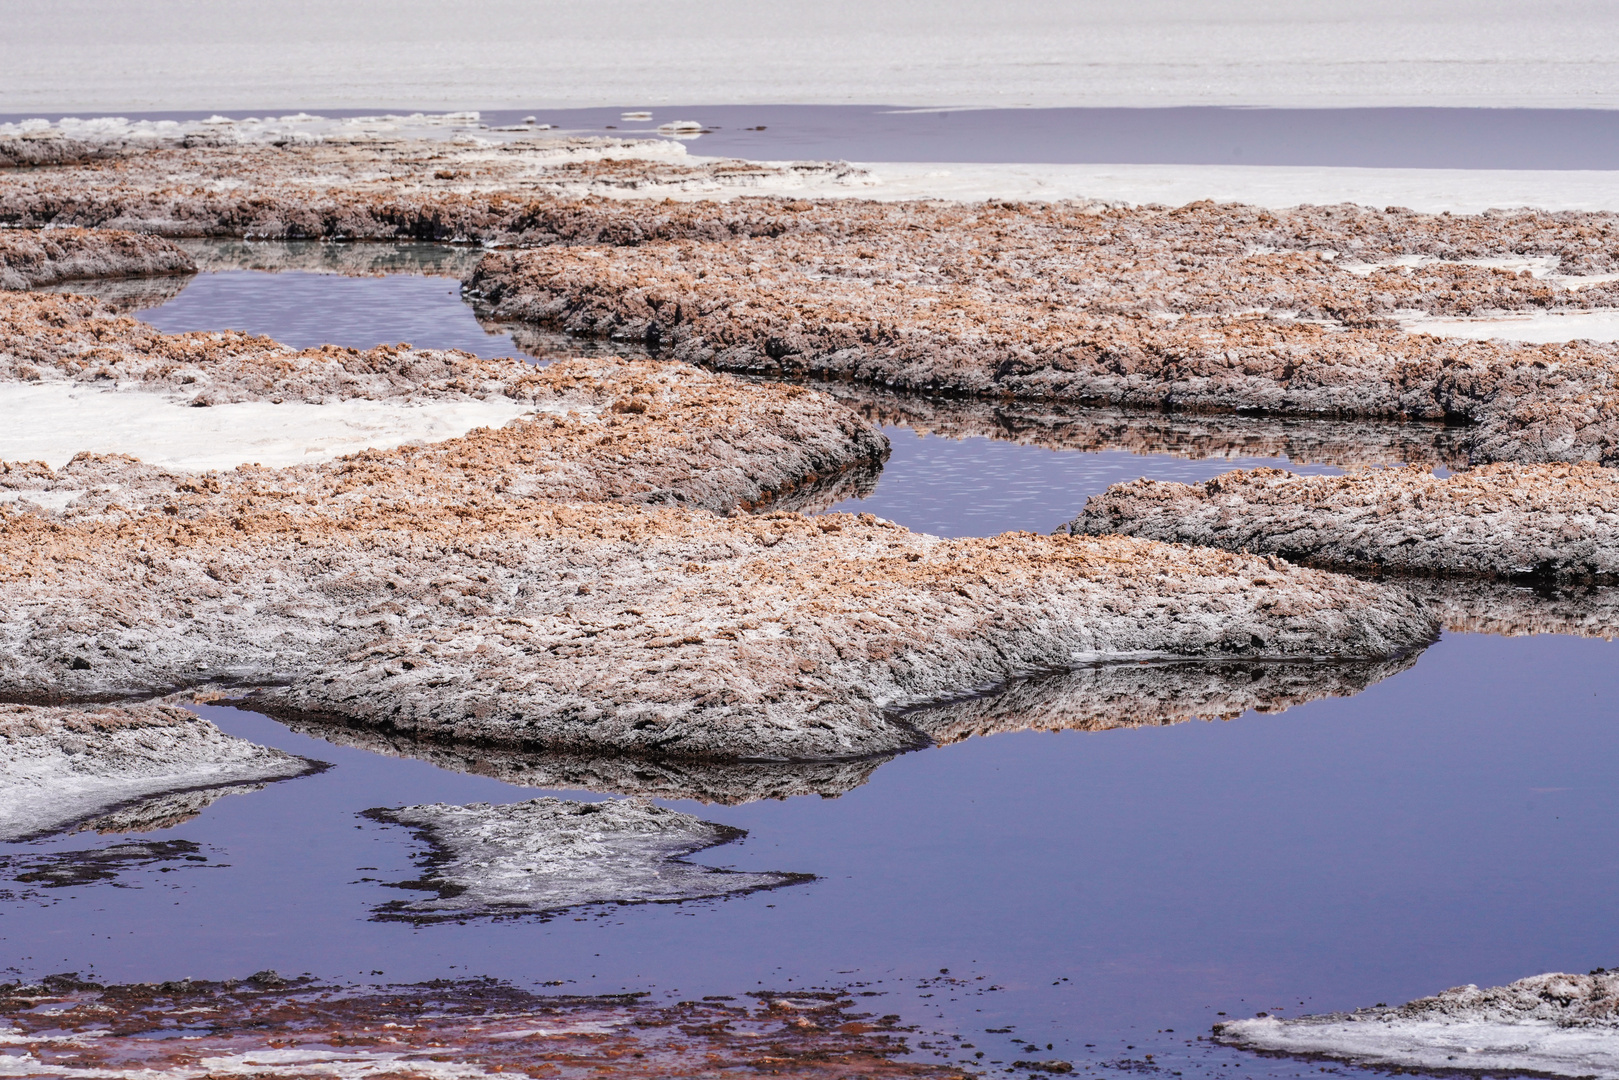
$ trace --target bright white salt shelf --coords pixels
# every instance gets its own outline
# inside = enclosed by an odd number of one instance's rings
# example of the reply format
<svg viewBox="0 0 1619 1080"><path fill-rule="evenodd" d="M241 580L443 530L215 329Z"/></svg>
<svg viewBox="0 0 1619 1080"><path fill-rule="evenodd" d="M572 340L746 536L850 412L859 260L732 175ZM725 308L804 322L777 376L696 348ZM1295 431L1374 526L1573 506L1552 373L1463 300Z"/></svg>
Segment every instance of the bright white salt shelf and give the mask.
<svg viewBox="0 0 1619 1080"><path fill-rule="evenodd" d="M195 408L158 393L99 389L75 383L0 383L0 461L43 461L52 468L60 468L79 452L128 454L152 465L185 470L229 469L250 462L272 467L321 462L369 448L387 448L413 442L435 442L458 437L478 427L499 427L534 409L507 399L404 403L353 399L329 404L246 402Z"/></svg>
<svg viewBox="0 0 1619 1080"><path fill-rule="evenodd" d="M1585 311L1516 313L1473 318L1420 318L1403 321L1401 325L1407 332L1483 340L1500 339L1530 343L1560 343L1583 339L1599 341L1619 341L1619 310L1604 309Z"/></svg>
<svg viewBox="0 0 1619 1080"><path fill-rule="evenodd" d="M1545 210L1619 210L1619 171L1462 170L1283 166L962 164L861 163L870 178L840 185L842 190L869 198L1017 199L1049 201L1079 199L1182 205L1200 199L1239 202L1274 208L1347 202L1378 207L1401 206L1424 212L1476 213L1493 208L1534 207Z"/></svg>
<svg viewBox="0 0 1619 1080"><path fill-rule="evenodd" d="M1221 1024L1221 1039L1250 1049L1342 1059L1362 1064L1491 1073L1529 1072L1576 1077L1619 1078L1619 1031L1609 1024L1562 1026L1548 1019L1504 1020L1489 1018L1422 1018L1312 1019L1281 1021L1272 1016Z"/></svg>

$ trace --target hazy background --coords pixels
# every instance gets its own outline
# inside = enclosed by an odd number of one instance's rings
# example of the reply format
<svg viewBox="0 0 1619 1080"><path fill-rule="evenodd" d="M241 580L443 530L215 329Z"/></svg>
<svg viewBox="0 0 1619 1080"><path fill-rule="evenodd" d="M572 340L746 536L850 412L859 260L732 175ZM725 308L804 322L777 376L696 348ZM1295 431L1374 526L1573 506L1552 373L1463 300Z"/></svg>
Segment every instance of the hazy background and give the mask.
<svg viewBox="0 0 1619 1080"><path fill-rule="evenodd" d="M1268 105L1272 106L1437 105L1619 107L1619 5L1608 0L1554 2L1255 0L821 0L789 3L766 0L388 0L0 0L0 113L185 109L406 108L445 109L686 103L889 103L924 106Z"/></svg>

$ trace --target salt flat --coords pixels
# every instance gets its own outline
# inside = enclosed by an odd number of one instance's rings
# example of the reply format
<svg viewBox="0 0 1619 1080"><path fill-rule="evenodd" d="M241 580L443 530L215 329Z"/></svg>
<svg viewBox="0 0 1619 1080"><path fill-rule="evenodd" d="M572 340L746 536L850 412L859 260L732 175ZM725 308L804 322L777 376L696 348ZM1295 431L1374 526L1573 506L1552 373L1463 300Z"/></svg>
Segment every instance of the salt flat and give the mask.
<svg viewBox="0 0 1619 1080"><path fill-rule="evenodd" d="M166 395L136 391L112 391L59 382L0 384L0 413L8 418L0 434L0 461L41 461L58 470L80 452L128 454L158 467L187 470L229 469L250 462L272 467L322 462L367 448L388 448L419 441L440 441L461 436L478 427L499 427L533 408L510 399L398 402L350 399L327 403L247 401L196 408Z"/></svg>
<svg viewBox="0 0 1619 1080"><path fill-rule="evenodd" d="M464 108L780 102L998 106L1204 104L1351 106L1372 104L1599 107L1619 105L1619 7L1596 0L1536 5L1447 0L1377 0L1353 5L1277 0L1149 0L1124 6L1093 0L954 0L945 4L829 2L811 5L613 0L585 5L486 0L447 5L418 0L299 6L296 10L238 0L177 6L160 0L15 0L6 6L6 33L0 41L0 112L42 109Z"/></svg>

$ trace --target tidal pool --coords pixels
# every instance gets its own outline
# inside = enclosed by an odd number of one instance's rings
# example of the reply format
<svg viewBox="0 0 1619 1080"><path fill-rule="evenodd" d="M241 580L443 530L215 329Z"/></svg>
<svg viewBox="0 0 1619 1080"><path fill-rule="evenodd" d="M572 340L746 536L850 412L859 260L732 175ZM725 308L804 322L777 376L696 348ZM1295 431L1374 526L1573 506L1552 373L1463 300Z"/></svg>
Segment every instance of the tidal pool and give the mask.
<svg viewBox="0 0 1619 1080"><path fill-rule="evenodd" d="M733 775L687 785L707 797L658 801L749 835L689 856L698 865L814 878L725 899L584 908L554 914L412 923L378 916L421 871L422 841L364 811L426 803L516 802L545 794L594 800L605 787L543 788L512 782L521 770L299 722L293 726L229 704L196 707L228 732L328 763L328 771L217 799L180 824L144 834L72 834L0 849L0 967L19 977L74 970L112 981L240 977L263 969L359 982L486 976L583 993L631 990L678 998L821 985L881 992L871 1006L922 1026L912 1050L1004 1074L1015 1060L1057 1057L1093 1074L1302 1076L1317 1064L1245 1054L1200 1040L1221 1016L1299 1015L1409 999L1462 983L1501 984L1536 972L1619 965L1618 646L1596 638L1448 634L1410 664L1395 664L1362 691L1227 720L1105 730L1005 731L773 788ZM974 419L950 426L943 404L926 425L883 414L895 453L871 493L834 508L870 511L924 531L958 536L1055 527L1108 484L1145 475L1191 481L1251 463L1290 467L1287 458L1240 451L1298 445L1284 436L1217 440L1224 456L1196 456L1195 441L1166 437L1157 453L1137 434L1111 442ZM384 339L501 353L447 277L350 277L295 271L228 270L200 278L144 317L167 329L243 327L298 344L370 345ZM1312 470L1335 467L1331 451L1310 455ZM757 799L769 789L824 793Z"/></svg>

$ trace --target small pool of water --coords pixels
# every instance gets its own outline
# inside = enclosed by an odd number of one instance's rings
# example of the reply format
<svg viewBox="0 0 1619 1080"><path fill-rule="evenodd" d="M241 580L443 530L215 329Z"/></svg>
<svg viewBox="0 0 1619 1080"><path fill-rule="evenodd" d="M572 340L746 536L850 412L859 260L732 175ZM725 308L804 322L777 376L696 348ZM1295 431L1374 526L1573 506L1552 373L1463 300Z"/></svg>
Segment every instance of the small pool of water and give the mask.
<svg viewBox="0 0 1619 1080"><path fill-rule="evenodd" d="M1316 1065L1237 1053L1197 1041L1221 1015L1295 1015L1405 1000L1462 983L1498 984L1535 973L1619 965L1618 645L1588 638L1448 635L1410 667L1349 698L1323 698L1278 714L1102 732L1008 733L893 758L831 798L803 796L719 805L674 798L666 804L750 832L745 840L692 856L707 865L813 874L815 881L721 900L419 925L372 918L415 873L421 845L404 830L358 816L370 807L530 799L543 791L327 740L236 707L198 707L229 732L333 764L327 772L219 799L190 821L138 837L69 835L0 850L0 969L27 976L74 969L116 981L239 976L266 968L345 981L494 975L528 985L561 979L565 992L635 990L682 996L813 985L882 990L880 1006L946 1035L924 1050L1001 1074L1033 1044L1099 1074L1304 1076ZM1052 529L1108 484L1145 475L1189 481L1285 458L1207 459L1120 450L1063 450L985 436L944 438L889 424L895 452L871 495L843 503L941 536ZM347 278L304 270L205 274L144 317L165 329L249 328L294 344L366 345L398 340L496 355L511 349L481 327L448 278ZM113 878L39 877L40 860L129 840L164 841L119 865ZM593 799L604 791L548 792Z"/></svg>

